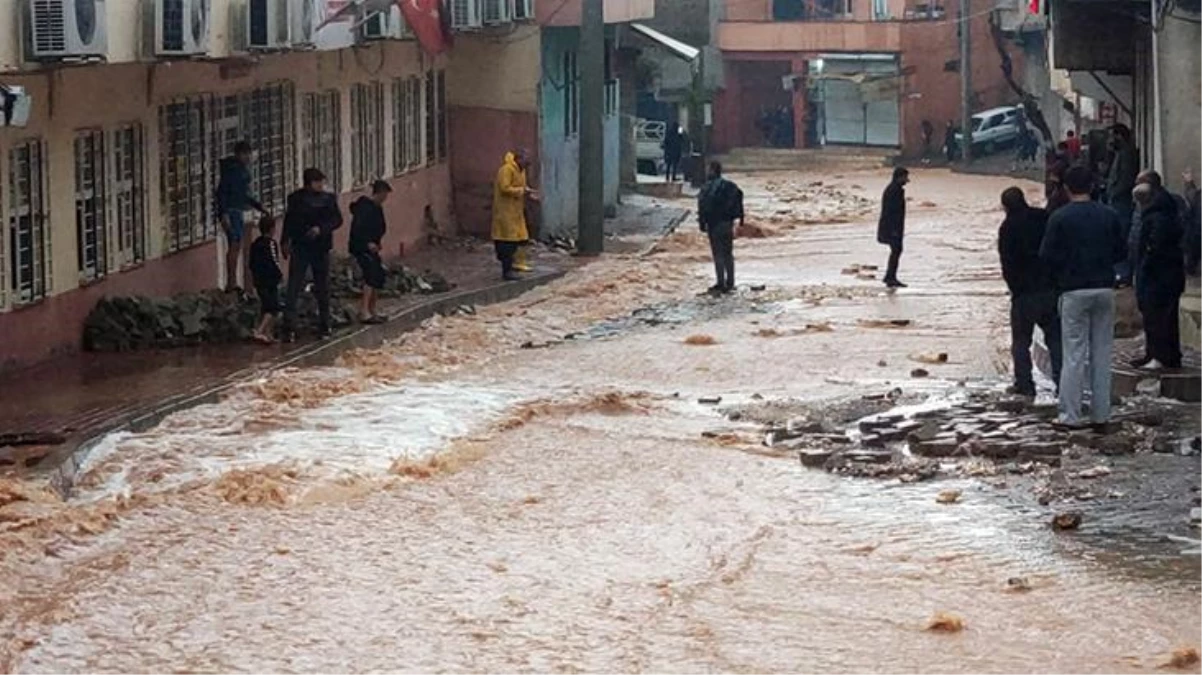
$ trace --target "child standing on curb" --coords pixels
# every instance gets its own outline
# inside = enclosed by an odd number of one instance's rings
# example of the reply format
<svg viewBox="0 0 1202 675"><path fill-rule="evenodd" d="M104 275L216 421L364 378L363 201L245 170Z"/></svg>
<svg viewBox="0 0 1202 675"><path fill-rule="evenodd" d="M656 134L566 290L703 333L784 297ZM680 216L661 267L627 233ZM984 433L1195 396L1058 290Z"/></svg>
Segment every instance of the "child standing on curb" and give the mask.
<svg viewBox="0 0 1202 675"><path fill-rule="evenodd" d="M280 265L280 251L278 243L274 238L275 218L269 215L262 215L258 224L260 235L251 246L249 260L253 281L261 306L261 319L253 335L254 340L262 344L270 344L275 342L273 335L274 322L281 309L279 291L279 285L284 277Z"/></svg>

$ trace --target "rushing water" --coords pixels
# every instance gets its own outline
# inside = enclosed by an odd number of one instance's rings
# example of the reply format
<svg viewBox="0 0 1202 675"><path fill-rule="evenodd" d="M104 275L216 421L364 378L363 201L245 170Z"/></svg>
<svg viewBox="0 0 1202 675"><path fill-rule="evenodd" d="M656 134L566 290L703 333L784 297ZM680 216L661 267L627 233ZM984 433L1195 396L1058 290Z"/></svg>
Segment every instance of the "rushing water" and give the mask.
<svg viewBox="0 0 1202 675"><path fill-rule="evenodd" d="M967 479L906 486L831 476L747 445L702 436L716 429L748 431L696 399L715 395L740 404L760 397L808 400L902 388L911 394L953 389L962 378L997 376L1001 306L995 280L948 281L948 275L988 263L993 223L964 231L959 220L997 190L988 179L946 176L944 186L965 199L950 216L933 209L914 229L912 293L892 295L839 276L840 267L880 255L864 222L739 247L744 280L774 283L768 294L724 301L678 300L706 271L693 259L698 241L652 261L608 261L592 280L557 287L567 307L535 297L439 325L356 366L279 377L218 404L176 415L150 433L111 436L93 453L80 480L77 502L101 502L114 495L158 494L95 536L46 539L44 557L9 570L19 588L0 589L11 610L0 623L14 638L0 648L0 666L21 672L104 671L655 671L1102 672L1155 670L1174 648L1198 645L1200 602L1196 556L1142 558L1137 551L1100 545L1090 523L1078 534L1052 532L1046 509ZM386 375L400 354L434 356L458 351L473 355L440 374L384 378L360 387L363 363ZM952 356L925 381L911 380L912 355L936 350ZM965 629L953 634L925 630L937 611L959 615ZM515 348L527 340L571 333L591 337L536 349ZM605 282L633 266L648 282L636 290ZM904 329L866 328L860 320L900 318L914 322ZM964 490L960 504L937 504L934 495L950 487ZM806 269L791 289L771 280L789 278L782 266ZM274 498L246 506L248 491L268 489Z"/></svg>

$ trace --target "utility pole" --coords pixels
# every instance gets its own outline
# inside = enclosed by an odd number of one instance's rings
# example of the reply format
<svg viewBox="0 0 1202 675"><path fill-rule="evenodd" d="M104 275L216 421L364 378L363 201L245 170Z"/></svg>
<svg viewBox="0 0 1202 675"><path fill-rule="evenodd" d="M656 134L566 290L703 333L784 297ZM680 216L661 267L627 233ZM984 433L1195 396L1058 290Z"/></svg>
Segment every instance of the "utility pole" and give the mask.
<svg viewBox="0 0 1202 675"><path fill-rule="evenodd" d="M960 53L959 68L961 78L961 119L960 124L963 141L961 151L964 163L970 163L973 158L972 145L971 104L972 96L971 73L971 24L969 0L959 0L959 19L958 24Z"/></svg>
<svg viewBox="0 0 1202 675"><path fill-rule="evenodd" d="M579 144L578 225L577 252L582 255L599 255L603 249L604 207L604 145L603 114L605 91L605 56L603 0L583 0L578 57L579 79Z"/></svg>

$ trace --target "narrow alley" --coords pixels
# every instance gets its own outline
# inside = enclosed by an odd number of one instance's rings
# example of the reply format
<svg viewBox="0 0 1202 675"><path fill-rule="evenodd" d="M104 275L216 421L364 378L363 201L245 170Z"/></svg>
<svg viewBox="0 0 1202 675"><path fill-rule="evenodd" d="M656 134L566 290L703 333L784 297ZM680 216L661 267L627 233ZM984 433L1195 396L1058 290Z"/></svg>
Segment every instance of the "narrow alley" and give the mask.
<svg viewBox="0 0 1202 675"><path fill-rule="evenodd" d="M66 501L39 483L0 481L0 672L254 671L259 672L642 672L1156 672L1180 650L1198 649L1200 594L1197 532L1185 518L1199 482L1197 456L1154 454L1081 460L1160 478L1097 491L1103 506L1071 502L1086 515L1079 531L1055 532L1048 523L1066 504L1036 501L1032 474L1008 475L998 468L943 473L928 480L864 479L802 466L796 453L764 445L761 423L773 417L844 409L839 426L887 409L881 402L921 406L999 392L1008 382L1007 296L997 265L998 194L1015 180L930 169L913 171L902 276L910 287L887 292L880 278L888 250L874 241L885 168L733 175L746 192L749 225L735 244L738 293L716 298L702 294L712 278L708 245L691 217L649 250L609 254L511 301L435 318L378 349L349 351L332 367L279 370L242 384L223 401L176 413L146 433L114 433L92 449ZM1198 431L1196 404L1165 413ZM940 612L962 621L962 631L929 630ZM1066 468L1040 474L1052 482L1069 480ZM1019 183L1035 202L1043 185Z"/></svg>

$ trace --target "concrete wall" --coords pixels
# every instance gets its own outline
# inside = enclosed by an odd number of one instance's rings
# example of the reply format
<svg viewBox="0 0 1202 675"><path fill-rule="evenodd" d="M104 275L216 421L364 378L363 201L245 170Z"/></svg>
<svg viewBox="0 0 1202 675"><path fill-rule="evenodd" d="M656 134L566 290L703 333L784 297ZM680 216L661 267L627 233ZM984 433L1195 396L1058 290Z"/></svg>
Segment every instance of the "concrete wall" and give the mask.
<svg viewBox="0 0 1202 675"><path fill-rule="evenodd" d="M541 185L540 158L541 150L538 135L538 90L540 77L541 31L537 26L521 26L502 39L464 34L456 40L454 55L448 66L448 94L452 142L451 157L456 218L463 232L486 237L491 227L492 186L504 153L516 148L525 148L531 155L532 165L527 178L535 186Z"/></svg>
<svg viewBox="0 0 1202 675"><path fill-rule="evenodd" d="M562 62L564 51L577 49L579 41L579 30L574 28L544 28L542 40L543 76L540 86L540 125L539 140L541 165L542 225L544 233L562 233L574 237L578 222L579 134L565 135L565 113L563 91L564 82L556 66ZM617 115L609 115L604 120L604 179L605 203L607 210L617 205L619 184L620 122Z"/></svg>
<svg viewBox="0 0 1202 675"><path fill-rule="evenodd" d="M1175 190L1181 190L1181 173L1191 168L1196 176L1202 175L1199 152L1202 141L1199 126L1199 112L1202 107L1202 67L1199 56L1199 45L1202 40L1202 31L1198 24L1169 18L1158 36L1160 95L1160 118L1162 125L1162 161L1158 164L1167 183Z"/></svg>
<svg viewBox="0 0 1202 675"><path fill-rule="evenodd" d="M443 67L442 61L423 61L412 44L396 42L348 52L300 52L262 58L245 70L232 71L216 63L189 62L95 66L59 69L42 73L5 76L6 83L25 86L33 96L33 111L28 128L0 130L0 173L7 187L9 148L25 139L40 138L47 148L49 180L48 201L50 249L50 284L48 297L21 308L0 308L0 334L5 336L0 353L0 368L16 367L79 347L83 320L96 299L105 294L137 292L156 296L217 285L218 247L213 239L177 252L169 252L160 186L159 106L182 95L235 93L282 80L293 83L298 100L305 92L335 89L341 91L343 185L351 185L351 147L349 85L378 80L385 84L385 167L392 168L391 79L421 73L426 67ZM114 272L82 289L79 277L74 197L74 134L79 128L109 128L134 122L143 125L147 230L146 261L131 270ZM439 223L453 224L448 164L440 162L390 178L395 192L385 207L390 229L384 244L387 254L413 249L422 237L422 210L428 203ZM298 173L300 168L298 116L295 135ZM344 249L348 227L340 231L337 246ZM7 271L12 260L6 249L1 267ZM341 201L346 204L356 195L344 194Z"/></svg>

